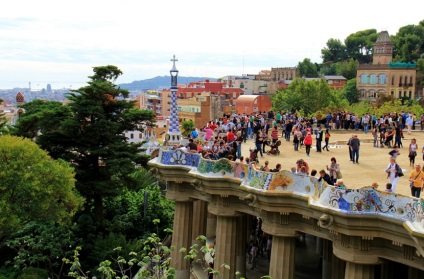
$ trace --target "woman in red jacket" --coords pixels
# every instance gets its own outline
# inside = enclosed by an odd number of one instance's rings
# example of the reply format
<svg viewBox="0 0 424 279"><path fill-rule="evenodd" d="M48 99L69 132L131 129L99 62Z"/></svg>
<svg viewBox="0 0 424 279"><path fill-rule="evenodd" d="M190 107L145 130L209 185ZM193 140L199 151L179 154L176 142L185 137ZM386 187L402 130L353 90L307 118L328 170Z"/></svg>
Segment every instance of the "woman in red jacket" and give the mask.
<svg viewBox="0 0 424 279"><path fill-rule="evenodd" d="M304 141L303 141L306 148L306 153L309 158L310 151L312 144L312 137L310 132L308 132L304 139Z"/></svg>

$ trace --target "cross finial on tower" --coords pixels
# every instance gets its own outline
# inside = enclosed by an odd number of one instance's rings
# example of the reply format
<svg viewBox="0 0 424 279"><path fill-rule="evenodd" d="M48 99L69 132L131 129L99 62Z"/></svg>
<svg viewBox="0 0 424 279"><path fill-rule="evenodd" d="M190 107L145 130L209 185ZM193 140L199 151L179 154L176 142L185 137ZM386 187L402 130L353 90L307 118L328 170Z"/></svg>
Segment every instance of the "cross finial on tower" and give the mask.
<svg viewBox="0 0 424 279"><path fill-rule="evenodd" d="M175 58L175 54L174 54L172 59L169 61L173 61L173 64L175 68L175 62L179 60Z"/></svg>

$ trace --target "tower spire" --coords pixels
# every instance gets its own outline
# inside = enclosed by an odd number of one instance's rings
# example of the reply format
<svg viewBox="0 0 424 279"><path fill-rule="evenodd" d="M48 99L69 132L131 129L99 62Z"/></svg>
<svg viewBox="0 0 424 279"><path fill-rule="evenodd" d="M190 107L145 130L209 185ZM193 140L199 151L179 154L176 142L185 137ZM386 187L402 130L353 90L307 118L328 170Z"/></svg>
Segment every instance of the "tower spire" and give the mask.
<svg viewBox="0 0 424 279"><path fill-rule="evenodd" d="M174 145L181 142L181 132L179 126L178 110L178 106L177 89L178 91L177 83L178 71L174 62L179 61L175 57L175 53L170 61L173 62L173 66L170 71L171 79L171 101L170 116L170 120L168 129L168 133L164 136L168 146L169 145Z"/></svg>

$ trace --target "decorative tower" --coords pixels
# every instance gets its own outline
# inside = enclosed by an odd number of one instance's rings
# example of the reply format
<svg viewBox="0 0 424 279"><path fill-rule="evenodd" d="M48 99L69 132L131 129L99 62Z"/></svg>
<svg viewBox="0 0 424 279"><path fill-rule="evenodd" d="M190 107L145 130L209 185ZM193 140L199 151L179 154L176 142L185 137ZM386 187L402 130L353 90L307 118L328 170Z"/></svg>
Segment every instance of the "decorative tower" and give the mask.
<svg viewBox="0 0 424 279"><path fill-rule="evenodd" d="M166 145L170 146L171 145L179 144L181 140L181 132L179 127L178 108L177 89L178 89L177 85L177 81L178 71L174 62L178 61L173 54L173 59L170 60L173 62L173 66L170 71L171 79L171 101L170 118L168 130L168 133L165 135Z"/></svg>
<svg viewBox="0 0 424 279"><path fill-rule="evenodd" d="M393 52L393 44L387 31L382 31L378 36L377 40L374 44L373 51L373 64L376 65L380 64L381 65L386 65L392 62Z"/></svg>

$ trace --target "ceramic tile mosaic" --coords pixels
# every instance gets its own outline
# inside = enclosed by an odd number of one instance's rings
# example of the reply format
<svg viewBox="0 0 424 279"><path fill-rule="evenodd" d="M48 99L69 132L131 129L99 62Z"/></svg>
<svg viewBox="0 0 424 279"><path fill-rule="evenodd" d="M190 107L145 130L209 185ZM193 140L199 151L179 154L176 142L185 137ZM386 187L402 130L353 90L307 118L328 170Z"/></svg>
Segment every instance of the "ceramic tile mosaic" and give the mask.
<svg viewBox="0 0 424 279"><path fill-rule="evenodd" d="M413 222L414 226L418 226L420 232L423 228L424 218L424 200L410 197L394 193L384 192L376 190L371 187L366 187L359 189L343 189L318 182L316 178L294 174L288 171L282 171L277 173L263 172L241 163L237 163L224 159L216 161L203 159L199 154L187 153L180 150L172 151L161 149L158 158L152 159L165 165L177 165L189 167L188 170L196 171L207 179L209 176L220 177L231 177L240 180L241 185L265 191L290 191L297 195L310 197L310 203L318 206L327 208L349 214L362 214L383 216L400 220Z"/></svg>
<svg viewBox="0 0 424 279"><path fill-rule="evenodd" d="M197 167L199 163L201 156L199 155L200 154L183 152L183 151L179 149L175 151L171 151L161 150L159 154L160 162L161 164L168 165L180 165L184 166Z"/></svg>
<svg viewBox="0 0 424 279"><path fill-rule="evenodd" d="M317 204L339 210L346 213L357 214L376 214L398 219L413 221L422 218L422 206L420 200L394 193L384 192L376 190L371 187L366 187L359 189L341 189L337 187L329 186L324 191L318 200Z"/></svg>
<svg viewBox="0 0 424 279"><path fill-rule="evenodd" d="M258 189L278 191L291 191L301 195L305 195L314 196L318 193L319 184L315 178L307 176L294 174L288 171L283 171L276 173L269 173L261 171L255 169L250 167L249 170L249 174L243 182L244 185Z"/></svg>
<svg viewBox="0 0 424 279"><path fill-rule="evenodd" d="M231 161L227 159L214 160L210 160L201 158L197 170L198 172L204 174L219 174L223 176L237 178L242 179L246 176L248 168L247 164L238 163Z"/></svg>

